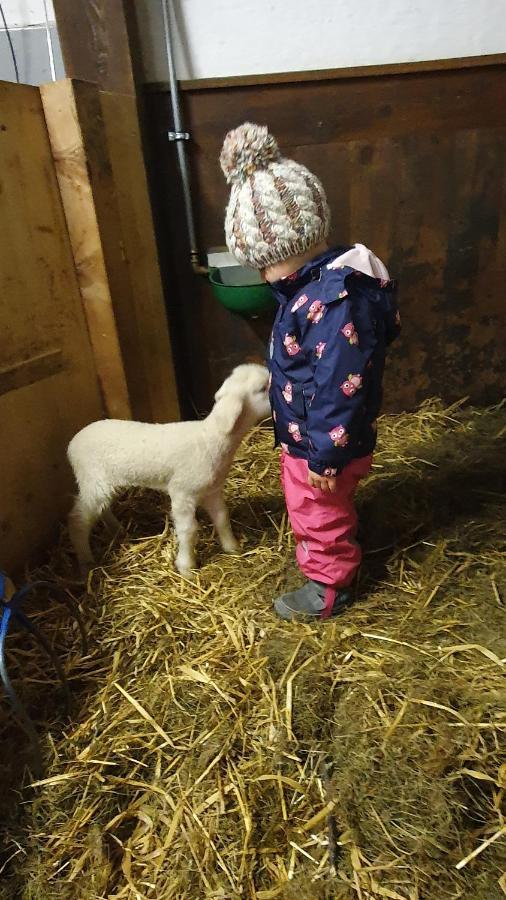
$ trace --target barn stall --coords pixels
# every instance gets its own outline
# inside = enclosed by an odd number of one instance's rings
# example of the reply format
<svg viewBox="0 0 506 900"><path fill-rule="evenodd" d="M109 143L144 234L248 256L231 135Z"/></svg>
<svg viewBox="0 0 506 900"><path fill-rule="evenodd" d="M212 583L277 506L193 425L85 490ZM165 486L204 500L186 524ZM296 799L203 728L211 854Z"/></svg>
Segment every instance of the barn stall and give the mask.
<svg viewBox="0 0 506 900"><path fill-rule="evenodd" d="M104 415L160 421L207 412L215 389L235 362L262 354L271 314L242 318L219 305L204 274L193 271L174 146L165 139L173 123L168 83L143 81L138 56L142 19L133 17L130 4L55 4L67 73L74 79L42 87L3 85L1 147L8 201L2 207L2 321L9 337L1 400L6 438L2 565L17 581L44 579L78 605L88 639L84 652L76 622L46 587L25 608L61 663L70 689L70 709L41 647L13 628L5 645L10 678L35 726L41 760L6 702L2 701L2 897L170 897L403 898L499 898L506 893L504 836L504 440L506 432L503 371L504 180L503 57L180 82L182 114L192 138L188 154L201 266L208 248L220 246L226 193L216 162L224 132L246 117L270 124L286 153L314 168L327 187L339 241L363 240L383 256L400 280L405 333L390 361L376 466L359 494L364 552L355 606L327 627L282 625L271 617L272 597L298 580L270 431L260 427L244 442L228 481L228 497L242 555L225 558L205 522L199 548L201 569L193 582L175 574L169 511L163 498L153 494L124 496L115 508L127 535L112 543L99 526L95 539L100 562L84 590L75 584L74 562L62 521L73 486L65 460L66 442L83 424Z"/></svg>

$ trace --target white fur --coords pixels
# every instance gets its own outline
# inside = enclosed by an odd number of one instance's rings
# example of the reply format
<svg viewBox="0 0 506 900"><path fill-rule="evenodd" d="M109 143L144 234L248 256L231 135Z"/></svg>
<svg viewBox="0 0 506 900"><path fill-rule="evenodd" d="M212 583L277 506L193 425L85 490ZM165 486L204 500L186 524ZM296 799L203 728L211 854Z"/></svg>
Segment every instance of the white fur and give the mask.
<svg viewBox="0 0 506 900"><path fill-rule="evenodd" d="M246 431L270 414L268 395L268 372L262 365L246 364L236 367L217 392L213 409L205 420L163 424L154 424L117 420L98 421L86 427L75 436L69 444L68 455L80 490L69 517L69 531L83 575L94 564L89 542L90 530L102 515L108 526L114 529L121 527L108 508L119 491L133 486L150 488L166 492L171 498L172 512L178 543L176 566L181 574L187 575L195 565L195 544L197 529L195 514L198 505L206 509L214 524L224 552L233 552L238 549L222 494L222 489L236 451Z"/></svg>

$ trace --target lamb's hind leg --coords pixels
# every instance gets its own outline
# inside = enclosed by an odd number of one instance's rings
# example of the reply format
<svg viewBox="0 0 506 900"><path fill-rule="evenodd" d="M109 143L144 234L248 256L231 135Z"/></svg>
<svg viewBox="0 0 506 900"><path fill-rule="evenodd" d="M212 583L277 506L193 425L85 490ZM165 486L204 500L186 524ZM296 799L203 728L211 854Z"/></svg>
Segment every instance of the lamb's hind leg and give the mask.
<svg viewBox="0 0 506 900"><path fill-rule="evenodd" d="M69 515L68 524L69 535L78 559L80 574L85 578L94 564L93 556L90 545L90 534L95 523L108 506L109 501L93 496L86 496L79 494Z"/></svg>
<svg viewBox="0 0 506 900"><path fill-rule="evenodd" d="M228 510L221 492L216 492L204 498L202 503L209 515L214 525L223 550L227 553L233 553L239 551L239 544L234 535L231 527Z"/></svg>

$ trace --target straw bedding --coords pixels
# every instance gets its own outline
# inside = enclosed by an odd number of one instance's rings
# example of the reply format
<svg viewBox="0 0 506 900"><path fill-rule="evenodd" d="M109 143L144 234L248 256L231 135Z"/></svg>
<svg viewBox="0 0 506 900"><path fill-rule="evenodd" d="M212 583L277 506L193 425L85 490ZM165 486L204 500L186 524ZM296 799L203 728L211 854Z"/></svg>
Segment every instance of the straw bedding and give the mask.
<svg viewBox="0 0 506 900"><path fill-rule="evenodd" d="M504 495L502 489L506 409L466 410L430 401L414 414L383 418L374 472L359 494L365 554L354 607L329 625L295 625L275 621L270 608L273 595L299 581L292 557L292 539L283 508L270 432L259 428L244 442L230 477L228 493L243 554L227 557L220 553L209 525L204 524L199 545L202 567L193 583L180 578L170 566L173 548L166 501L154 494L119 500L117 511L128 537L103 549L102 566L91 577L88 595L80 598L89 629L90 655L81 661L76 632L58 606L34 613L39 624L53 636L73 684L75 707L70 724L61 722L58 691L39 652L15 634L10 639L10 670L39 723L48 763L44 778L10 803L3 843L2 898L255 898L365 900L495 900L506 895L506 825L503 817L506 776ZM24 740L1 707L3 783L15 784ZM64 581L70 559L64 539L49 567Z"/></svg>

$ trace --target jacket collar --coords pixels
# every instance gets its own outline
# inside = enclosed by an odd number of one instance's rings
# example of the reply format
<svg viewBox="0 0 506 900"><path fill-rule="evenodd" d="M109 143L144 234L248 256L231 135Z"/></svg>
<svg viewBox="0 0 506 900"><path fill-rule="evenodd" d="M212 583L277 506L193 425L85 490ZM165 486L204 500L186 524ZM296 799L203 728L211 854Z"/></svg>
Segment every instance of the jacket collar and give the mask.
<svg viewBox="0 0 506 900"><path fill-rule="evenodd" d="M276 281L270 284L271 289L279 302L285 302L293 297L307 284L321 279L323 267L334 259L347 251L350 247L334 247L315 257L295 272Z"/></svg>

